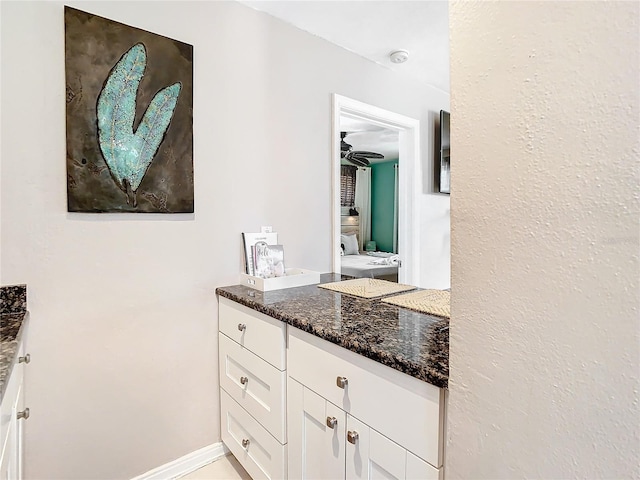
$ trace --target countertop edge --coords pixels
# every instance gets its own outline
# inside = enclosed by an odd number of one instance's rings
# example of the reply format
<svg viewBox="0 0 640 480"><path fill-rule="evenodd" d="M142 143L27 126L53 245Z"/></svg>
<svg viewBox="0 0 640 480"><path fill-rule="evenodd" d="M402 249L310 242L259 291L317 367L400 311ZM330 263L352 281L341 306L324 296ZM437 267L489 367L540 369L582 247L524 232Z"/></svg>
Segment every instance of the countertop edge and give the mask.
<svg viewBox="0 0 640 480"><path fill-rule="evenodd" d="M397 355L392 355L387 352L376 349L375 345L368 344L366 348L359 346L358 342L350 343L347 338L328 334L315 328L310 324L291 317L275 309L259 305L247 298L226 291L222 287L216 289L216 294L283 322L294 327L367 358L389 367L395 370L440 388L448 388L448 379L439 374L430 372L423 366Z"/></svg>

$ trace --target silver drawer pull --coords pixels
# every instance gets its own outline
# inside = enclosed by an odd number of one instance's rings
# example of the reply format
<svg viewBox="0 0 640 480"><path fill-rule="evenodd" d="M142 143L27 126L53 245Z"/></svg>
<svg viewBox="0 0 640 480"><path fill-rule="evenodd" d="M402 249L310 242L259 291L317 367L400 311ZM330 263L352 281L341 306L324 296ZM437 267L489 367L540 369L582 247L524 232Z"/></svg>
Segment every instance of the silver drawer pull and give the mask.
<svg viewBox="0 0 640 480"><path fill-rule="evenodd" d="M26 364L30 363L30 354L26 354L25 356L22 356L18 358L18 362L20 363L24 363Z"/></svg>
<svg viewBox="0 0 640 480"><path fill-rule="evenodd" d="M30 412L29 408L25 408L25 410L21 412L17 412L17 418L18 420L23 419L28 419L30 415Z"/></svg>
<svg viewBox="0 0 640 480"><path fill-rule="evenodd" d="M343 389L348 385L348 379L345 377L338 376L336 382L337 386Z"/></svg>
<svg viewBox="0 0 640 480"><path fill-rule="evenodd" d="M242 442L242 447L246 449L249 445L250 444L250 440L248 439L243 439Z"/></svg>
<svg viewBox="0 0 640 480"><path fill-rule="evenodd" d="M357 431L348 431L347 436L348 443L349 442L353 444L357 444L356 443L359 437L359 435Z"/></svg>
<svg viewBox="0 0 640 480"><path fill-rule="evenodd" d="M242 385L246 385L248 382L248 378L243 376L243 377L240 378L240 382Z"/></svg>
<svg viewBox="0 0 640 480"><path fill-rule="evenodd" d="M334 417L327 417L326 421L326 425L330 428L334 429L337 424L337 419Z"/></svg>
<svg viewBox="0 0 640 480"><path fill-rule="evenodd" d="M238 327L238 330L242 332L246 330L246 326L247 325L239 323L237 329Z"/></svg>

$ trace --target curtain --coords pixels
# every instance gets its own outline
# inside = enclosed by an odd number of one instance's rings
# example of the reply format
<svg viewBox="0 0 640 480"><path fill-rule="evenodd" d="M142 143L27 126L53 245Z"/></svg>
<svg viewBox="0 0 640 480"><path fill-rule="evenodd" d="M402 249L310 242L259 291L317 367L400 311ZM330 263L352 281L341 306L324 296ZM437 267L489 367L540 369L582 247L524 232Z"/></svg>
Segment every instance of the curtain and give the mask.
<svg viewBox="0 0 640 480"><path fill-rule="evenodd" d="M394 166L394 198L393 221L393 253L398 253L398 227L399 209L398 205L399 203L399 169L399 164L395 163Z"/></svg>
<svg viewBox="0 0 640 480"><path fill-rule="evenodd" d="M355 205L359 211L359 247L360 251L364 251L364 246L371 238L371 168L357 168L356 174L355 197Z"/></svg>
<svg viewBox="0 0 640 480"><path fill-rule="evenodd" d="M341 206L350 207L354 207L356 184L356 171L357 167L352 165L341 165L340 175L341 201Z"/></svg>

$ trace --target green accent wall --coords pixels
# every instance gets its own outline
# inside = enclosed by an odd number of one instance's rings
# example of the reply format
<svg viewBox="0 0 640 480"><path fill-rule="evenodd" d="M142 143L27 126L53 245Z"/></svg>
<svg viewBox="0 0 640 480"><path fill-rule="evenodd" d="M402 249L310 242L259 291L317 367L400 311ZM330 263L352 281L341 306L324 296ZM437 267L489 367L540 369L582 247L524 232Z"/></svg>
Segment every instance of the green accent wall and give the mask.
<svg viewBox="0 0 640 480"><path fill-rule="evenodd" d="M393 222L395 181L394 174L394 165L398 163L397 159L395 160L372 164L371 169L371 239L375 241L377 245L377 250L381 251L392 252L393 246Z"/></svg>

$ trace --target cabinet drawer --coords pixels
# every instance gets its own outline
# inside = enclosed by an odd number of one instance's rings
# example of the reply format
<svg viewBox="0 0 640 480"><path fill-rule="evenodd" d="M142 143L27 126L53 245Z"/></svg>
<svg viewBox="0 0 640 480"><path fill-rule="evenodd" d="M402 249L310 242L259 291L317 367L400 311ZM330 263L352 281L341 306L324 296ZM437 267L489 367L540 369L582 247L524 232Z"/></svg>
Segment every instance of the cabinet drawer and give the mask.
<svg viewBox="0 0 640 480"><path fill-rule="evenodd" d="M400 445L436 467L442 466L443 410L443 393L441 389L295 328L289 328L289 376L293 378ZM337 386L337 377L346 377L347 381L345 388Z"/></svg>
<svg viewBox="0 0 640 480"><path fill-rule="evenodd" d="M8 382L2 398L2 402L0 406L0 456L2 456L9 429L9 425L16 410L16 404L23 380L24 372L24 364L18 363L17 358L24 355L24 347L21 343L16 354L16 360L11 371L8 374Z"/></svg>
<svg viewBox="0 0 640 480"><path fill-rule="evenodd" d="M238 343L273 365L280 370L285 370L286 366L285 355L285 338L286 332L285 323L255 311L223 297L219 297L219 330Z"/></svg>
<svg viewBox="0 0 640 480"><path fill-rule="evenodd" d="M219 339L220 384L225 391L263 426L282 443L286 443L286 431L284 414L286 390L286 372L279 370L220 332Z"/></svg>
<svg viewBox="0 0 640 480"><path fill-rule="evenodd" d="M271 435L236 402L223 390L221 390L221 428L222 440L236 458L254 480L261 479L286 479L286 445L282 445ZM249 441L245 448L243 445L243 441Z"/></svg>

